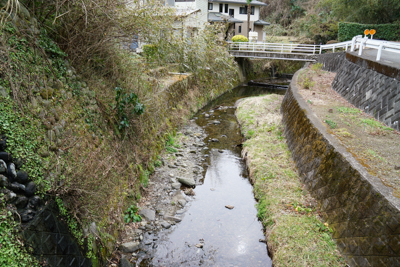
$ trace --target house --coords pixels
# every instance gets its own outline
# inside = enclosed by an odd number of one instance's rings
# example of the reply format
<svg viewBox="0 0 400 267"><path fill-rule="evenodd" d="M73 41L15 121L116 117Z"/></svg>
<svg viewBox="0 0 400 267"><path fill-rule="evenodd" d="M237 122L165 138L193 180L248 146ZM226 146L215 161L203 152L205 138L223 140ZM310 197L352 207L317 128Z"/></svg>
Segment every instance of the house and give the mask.
<svg viewBox="0 0 400 267"><path fill-rule="evenodd" d="M247 4L246 0L166 0L165 5L175 7L177 10L177 15L183 16L181 15L186 14L188 19L184 20L184 26L192 33L202 29L207 22L211 23L226 22L229 24L228 34L224 37L228 39L237 34L247 35ZM268 5L264 3L256 0L251 1L250 30L258 33L258 41L262 41L265 40L265 32L263 32L263 26L269 25L269 23L259 19L260 7Z"/></svg>
<svg viewBox="0 0 400 267"><path fill-rule="evenodd" d="M247 36L247 8L248 6L246 0L208 0L208 10L209 14L213 13L217 13L227 15L232 18L236 20L234 23L234 35L240 34L246 36ZM255 0L251 1L250 26L250 30L258 33L258 41L262 41L265 40L265 32L263 32L263 26L269 25L269 23L259 19L260 9L262 6L266 6L268 4Z"/></svg>

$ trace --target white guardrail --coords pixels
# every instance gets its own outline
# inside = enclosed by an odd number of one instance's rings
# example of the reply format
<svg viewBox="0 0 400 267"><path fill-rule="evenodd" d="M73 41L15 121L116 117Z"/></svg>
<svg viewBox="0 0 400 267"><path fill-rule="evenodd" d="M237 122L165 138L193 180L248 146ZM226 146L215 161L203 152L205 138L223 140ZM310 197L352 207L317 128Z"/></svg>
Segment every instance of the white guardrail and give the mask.
<svg viewBox="0 0 400 267"><path fill-rule="evenodd" d="M400 53L400 43L386 41L370 39L366 38L362 38L362 36L357 36L352 38L351 52L355 51L356 47L360 48L359 49L358 55L362 55L363 49L365 48L369 48L378 49L377 54L376 61L380 61L383 49L385 51L396 53Z"/></svg>
<svg viewBox="0 0 400 267"><path fill-rule="evenodd" d="M269 43L235 42L228 42L228 50L231 51L254 52L278 53L285 54L307 54L305 55L314 54L319 54L319 49L320 49L319 45L300 44L280 43Z"/></svg>
<svg viewBox="0 0 400 267"><path fill-rule="evenodd" d="M288 43L272 43L232 42L228 42L228 51L257 52L291 54L302 54L306 55L315 54L321 54L324 50L332 50L333 53L337 49L342 49L348 51L349 48L352 53L358 48L359 50L358 55L362 55L363 49L366 48L378 49L376 60L379 61L383 50L389 52L400 53L400 43L391 42L364 38L360 35L355 37L350 41L325 45L296 44Z"/></svg>

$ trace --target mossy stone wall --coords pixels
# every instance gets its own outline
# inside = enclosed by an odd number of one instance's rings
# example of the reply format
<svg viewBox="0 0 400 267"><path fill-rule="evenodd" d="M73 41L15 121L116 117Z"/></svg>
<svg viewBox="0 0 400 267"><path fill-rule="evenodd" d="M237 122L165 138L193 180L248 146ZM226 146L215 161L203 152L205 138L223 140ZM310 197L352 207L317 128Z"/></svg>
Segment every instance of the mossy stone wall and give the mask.
<svg viewBox="0 0 400 267"><path fill-rule="evenodd" d="M327 129L319 120L300 95L296 86L298 74L297 72L284 98L281 109L288 145L301 176L302 181L313 196L317 201L321 215L333 230L333 237L342 253L350 266L400 266L400 200L391 194L392 189L386 186L376 177L372 176L329 134Z"/></svg>

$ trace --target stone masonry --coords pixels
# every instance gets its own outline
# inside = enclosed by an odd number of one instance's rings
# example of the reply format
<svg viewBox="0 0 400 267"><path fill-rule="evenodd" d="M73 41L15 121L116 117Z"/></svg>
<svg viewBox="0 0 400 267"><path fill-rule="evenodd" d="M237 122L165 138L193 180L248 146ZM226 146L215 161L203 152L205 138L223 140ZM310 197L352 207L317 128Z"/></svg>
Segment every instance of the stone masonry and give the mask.
<svg viewBox="0 0 400 267"><path fill-rule="evenodd" d="M285 127L285 134L292 156L295 161L303 182L318 203L318 207L324 220L328 222L333 231L333 237L343 255L350 266L400 266L400 200L391 194L392 189L386 186L376 177L372 176L356 161L352 155L331 136L298 92L296 87L298 72L294 77L282 103L281 110Z"/></svg>

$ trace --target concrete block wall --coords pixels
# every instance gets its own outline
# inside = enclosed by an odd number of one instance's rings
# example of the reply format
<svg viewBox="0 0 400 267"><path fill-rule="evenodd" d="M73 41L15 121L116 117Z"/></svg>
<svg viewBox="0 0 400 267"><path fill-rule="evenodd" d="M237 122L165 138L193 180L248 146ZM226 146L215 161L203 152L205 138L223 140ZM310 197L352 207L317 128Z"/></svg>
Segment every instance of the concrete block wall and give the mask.
<svg viewBox="0 0 400 267"><path fill-rule="evenodd" d="M281 109L287 142L304 184L318 203L318 207L324 220L328 222L333 231L333 237L346 261L351 266L400 266L400 200L391 194L392 189L386 186L376 177L372 176L345 150L330 134L300 95L296 86L298 73L294 77L289 89L284 98Z"/></svg>
<svg viewBox="0 0 400 267"><path fill-rule="evenodd" d="M318 61L324 64L324 69L330 71L337 72L334 80L332 84L332 88L339 93L353 105L363 110L380 121L396 130L400 131L400 84L397 75L393 76L399 70L393 70L389 67L380 65L380 63L370 61L365 59L359 58L349 53L336 53L323 55L318 58Z"/></svg>
<svg viewBox="0 0 400 267"><path fill-rule="evenodd" d="M26 227L23 231L22 234L25 240L25 245L33 248L33 255L34 255L41 260L46 262L46 266L57 267L91 267L92 263L90 259L87 258L75 239L69 232L68 224L58 218L59 216L58 209L54 203L50 203L39 213L35 217Z"/></svg>

